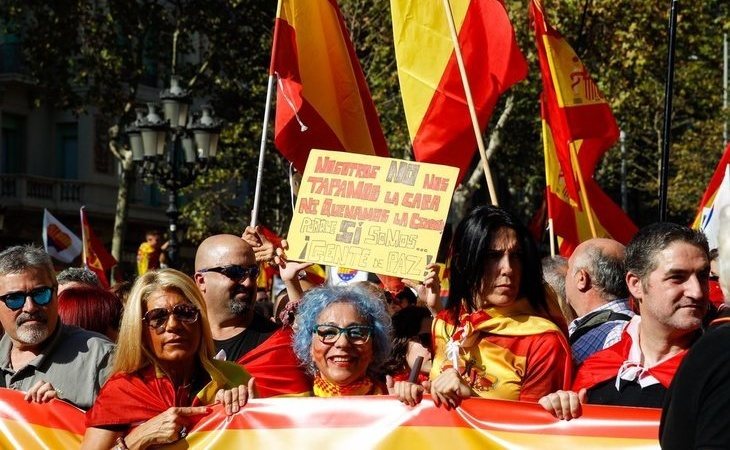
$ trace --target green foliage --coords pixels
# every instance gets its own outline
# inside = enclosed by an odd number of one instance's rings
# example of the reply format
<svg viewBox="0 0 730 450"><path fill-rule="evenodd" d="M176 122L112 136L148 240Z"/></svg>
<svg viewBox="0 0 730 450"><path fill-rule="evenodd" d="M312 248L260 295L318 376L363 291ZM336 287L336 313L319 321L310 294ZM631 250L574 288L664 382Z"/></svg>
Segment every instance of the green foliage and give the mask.
<svg viewBox="0 0 730 450"><path fill-rule="evenodd" d="M0 22L22 38L30 70L41 88L36 101L81 112L91 106L111 124L129 123L140 86L156 79L158 88L170 78L174 30L179 30L176 71L192 84L194 95L206 98L227 121L217 161L185 194L183 213L188 238L195 242L213 232L239 232L250 221L276 2L252 0L196 0L115 2L4 0L0 4ZM626 154L629 213L639 225L657 220L658 163L661 146L669 2L637 2L633 0L544 0L548 18L574 48L610 102L621 129L627 133ZM723 147L721 140L722 31L730 31L730 4L725 0L681 3L677 44L669 199L670 219L688 224ZM491 158L492 172L496 175L501 202L528 219L539 203L545 186L538 99L541 86L533 33L528 21L526 0L505 0L522 48L531 66L527 80L513 88L514 108L502 132L502 144ZM398 85L389 4L383 0L340 0L341 9L369 84L392 156L412 158ZM291 213L287 164L274 149L270 124L259 222L285 233ZM621 154L616 145L599 164L596 175L601 186L617 200L621 182ZM484 203L486 187L481 188L474 201ZM190 62L184 54L199 54L199 61ZM490 129L503 108L497 105Z"/></svg>

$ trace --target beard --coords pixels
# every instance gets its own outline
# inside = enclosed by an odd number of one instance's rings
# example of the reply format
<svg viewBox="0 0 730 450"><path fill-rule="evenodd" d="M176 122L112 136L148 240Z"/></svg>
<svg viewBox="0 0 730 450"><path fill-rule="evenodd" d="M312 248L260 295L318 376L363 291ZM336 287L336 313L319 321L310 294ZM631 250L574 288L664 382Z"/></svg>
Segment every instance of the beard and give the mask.
<svg viewBox="0 0 730 450"><path fill-rule="evenodd" d="M15 333L17 339L27 345L36 345L41 343L49 337L50 331L48 328L48 320L46 314L42 312L39 312L34 314L21 313L16 320L17 327ZM37 321L36 323L26 323L32 320Z"/></svg>
<svg viewBox="0 0 730 450"><path fill-rule="evenodd" d="M232 293L231 299L229 301L229 309L234 315L241 316L247 315L253 308L252 304L254 300L253 293L254 291L239 285Z"/></svg>

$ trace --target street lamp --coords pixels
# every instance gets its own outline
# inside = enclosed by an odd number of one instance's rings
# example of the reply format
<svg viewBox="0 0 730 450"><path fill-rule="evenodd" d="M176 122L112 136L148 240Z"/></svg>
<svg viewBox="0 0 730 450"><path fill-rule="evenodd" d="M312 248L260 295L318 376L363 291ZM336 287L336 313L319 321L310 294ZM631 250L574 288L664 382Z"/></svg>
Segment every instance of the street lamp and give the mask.
<svg viewBox="0 0 730 450"><path fill-rule="evenodd" d="M222 124L221 120L214 117L212 108L206 105L202 107L202 114L190 114L191 94L180 86L180 77L172 76L170 88L161 92L160 96L163 118L159 115L156 104L150 102L145 109L136 109L137 118L126 130L132 152L132 158L138 167L145 184L157 183L168 192L169 205L166 211L169 221L170 238L168 247L169 267L177 268L178 260L177 222L179 217L177 191L190 185L201 172L206 169L209 159L215 156Z"/></svg>

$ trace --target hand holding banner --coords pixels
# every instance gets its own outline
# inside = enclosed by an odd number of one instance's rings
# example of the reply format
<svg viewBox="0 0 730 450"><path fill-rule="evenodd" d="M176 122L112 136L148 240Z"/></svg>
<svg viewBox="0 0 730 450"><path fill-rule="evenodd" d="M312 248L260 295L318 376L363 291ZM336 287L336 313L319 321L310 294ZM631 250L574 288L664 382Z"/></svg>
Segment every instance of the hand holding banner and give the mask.
<svg viewBox="0 0 730 450"><path fill-rule="evenodd" d="M404 278L419 279L424 276L424 267L435 261L459 170L452 167L387 158L318 150L312 150L305 170L288 236L289 249L288 254L291 259L345 267Z"/></svg>

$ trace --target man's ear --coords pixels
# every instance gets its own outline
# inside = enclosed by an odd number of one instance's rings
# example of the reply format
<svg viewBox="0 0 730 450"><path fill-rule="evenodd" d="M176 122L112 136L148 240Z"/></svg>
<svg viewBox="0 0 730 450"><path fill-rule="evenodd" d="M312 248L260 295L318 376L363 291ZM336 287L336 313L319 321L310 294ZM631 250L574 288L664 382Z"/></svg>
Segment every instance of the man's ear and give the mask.
<svg viewBox="0 0 730 450"><path fill-rule="evenodd" d="M640 303L644 296L644 291L642 283L640 278L635 274L631 272L627 272L626 277L626 284L630 294L636 301Z"/></svg>
<svg viewBox="0 0 730 450"><path fill-rule="evenodd" d="M588 291L591 287L591 281L590 276L585 269L578 269L574 275L576 286L579 291L584 292Z"/></svg>
<svg viewBox="0 0 730 450"><path fill-rule="evenodd" d="M197 271L194 275L194 280L196 285L200 291L204 293L206 290L205 278L203 274L198 272Z"/></svg>

